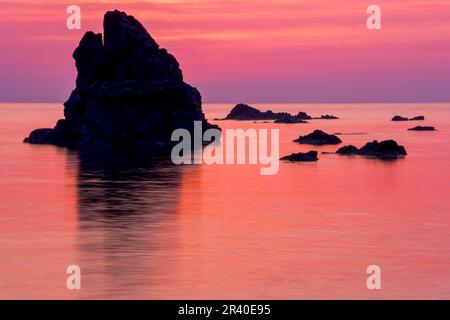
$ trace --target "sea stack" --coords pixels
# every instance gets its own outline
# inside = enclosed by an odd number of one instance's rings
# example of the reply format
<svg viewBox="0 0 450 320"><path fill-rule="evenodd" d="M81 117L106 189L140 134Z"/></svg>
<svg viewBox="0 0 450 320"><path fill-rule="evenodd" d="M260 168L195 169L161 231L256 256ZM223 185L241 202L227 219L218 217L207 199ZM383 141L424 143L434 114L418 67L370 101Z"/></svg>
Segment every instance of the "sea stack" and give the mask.
<svg viewBox="0 0 450 320"><path fill-rule="evenodd" d="M32 132L25 142L40 144L53 144L61 146L76 147L83 145L140 145L154 147L171 145L171 133L178 128L185 128L192 133L194 121L202 121L204 131L212 126L206 120L202 110L201 96L198 90L183 81L183 75L176 58L160 47L139 21L123 12L115 10L107 12L104 17L104 35L86 32L73 54L77 70L76 87L64 105L64 119L59 120L53 129L38 129Z"/></svg>

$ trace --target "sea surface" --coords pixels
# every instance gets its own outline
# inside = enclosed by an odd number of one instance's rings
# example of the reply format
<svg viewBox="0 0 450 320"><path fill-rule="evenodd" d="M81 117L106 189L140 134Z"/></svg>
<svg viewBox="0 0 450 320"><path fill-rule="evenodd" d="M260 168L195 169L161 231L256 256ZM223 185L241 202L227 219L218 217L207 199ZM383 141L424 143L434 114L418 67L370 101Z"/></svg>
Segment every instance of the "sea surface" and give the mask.
<svg viewBox="0 0 450 320"><path fill-rule="evenodd" d="M306 124L282 124L227 121L212 121L224 128L280 128L280 156L307 150L336 151L336 146L315 147L296 144L291 141L318 128L331 133L339 132L344 143L360 146L371 140L394 139L408 150L407 158L394 161L321 154L317 163L295 163L281 162L278 175L261 176L259 165L207 165L175 166L167 159L129 153L79 152L56 147L24 144L22 140L32 129L53 126L64 112L61 104L0 104L0 298L105 299L414 299L423 298L450 299L450 104L421 104L253 104L263 110L296 112L304 111L314 116L329 114L337 115L340 120L313 120ZM66 285L66 267L77 264L81 269L81 290L67 290ZM377 264L381 269L381 290L368 290L366 268ZM209 119L223 118L234 105L228 104L206 104L203 109ZM391 117L397 114L410 117L424 114L426 122L390 122ZM439 130L434 132L413 132L406 129L417 125L433 125Z"/></svg>

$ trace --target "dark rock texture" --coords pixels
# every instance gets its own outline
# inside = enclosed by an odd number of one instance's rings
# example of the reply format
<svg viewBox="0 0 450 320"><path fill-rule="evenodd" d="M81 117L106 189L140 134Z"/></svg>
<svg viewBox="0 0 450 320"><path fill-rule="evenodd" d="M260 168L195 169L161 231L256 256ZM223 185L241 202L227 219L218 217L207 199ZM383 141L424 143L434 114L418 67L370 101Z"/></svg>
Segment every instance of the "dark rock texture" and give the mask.
<svg viewBox="0 0 450 320"><path fill-rule="evenodd" d="M425 117L423 116L418 116L411 118L408 120L413 121L420 121L425 120Z"/></svg>
<svg viewBox="0 0 450 320"><path fill-rule="evenodd" d="M410 131L435 131L435 128L431 126L416 126L416 127L408 129Z"/></svg>
<svg viewBox="0 0 450 320"><path fill-rule="evenodd" d="M83 145L139 145L155 147L171 145L171 133L178 128L184 128L193 133L193 121L202 121L204 131L212 126L207 123L201 107L201 95L195 88L185 83L177 59L159 46L138 20L118 10L106 12L104 19L104 35L87 32L81 40L73 55L78 73L75 88L64 105L64 119L60 120L53 129L40 129L33 131L25 141L31 143L42 143L76 147Z"/></svg>
<svg viewBox="0 0 450 320"><path fill-rule="evenodd" d="M407 155L405 148L393 140L388 140L379 142L375 139L374 141L367 143L360 149L356 148L357 147L351 145L340 148L336 153L342 155L360 155L373 157L378 158L384 160L395 160L399 158Z"/></svg>
<svg viewBox="0 0 450 320"><path fill-rule="evenodd" d="M301 136L297 139L293 141L301 144L322 145L333 145L342 143L342 140L337 137L336 135L328 134L320 130L315 130L315 131L305 136Z"/></svg>
<svg viewBox="0 0 450 320"><path fill-rule="evenodd" d="M292 154L281 158L280 160L286 160L296 162L309 162L318 161L318 152L316 151L310 151L306 153L294 153Z"/></svg>
<svg viewBox="0 0 450 320"><path fill-rule="evenodd" d="M393 121L407 121L410 119L397 115L395 116L390 120Z"/></svg>
<svg viewBox="0 0 450 320"><path fill-rule="evenodd" d="M226 117L226 118L222 120L243 120L241 121L250 120L254 121L259 120L275 120L276 123L307 123L303 120L311 119L311 117L304 112L300 112L296 115L293 115L286 112L274 112L270 110L263 112L246 104L239 103L235 106Z"/></svg>

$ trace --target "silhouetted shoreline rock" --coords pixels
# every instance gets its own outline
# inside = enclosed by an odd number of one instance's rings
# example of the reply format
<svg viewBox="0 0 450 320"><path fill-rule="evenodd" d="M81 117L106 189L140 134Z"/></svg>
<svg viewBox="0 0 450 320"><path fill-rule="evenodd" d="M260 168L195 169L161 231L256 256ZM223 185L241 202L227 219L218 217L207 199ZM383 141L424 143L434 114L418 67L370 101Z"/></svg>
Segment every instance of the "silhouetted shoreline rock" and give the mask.
<svg viewBox="0 0 450 320"><path fill-rule="evenodd" d="M413 128L410 128L407 130L412 131L435 131L436 129L434 127L430 126L417 126Z"/></svg>
<svg viewBox="0 0 450 320"><path fill-rule="evenodd" d="M297 139L293 141L301 144L322 145L333 145L342 143L342 140L335 135L329 134L326 133L320 130L315 130L315 131L309 134L304 136L301 136Z"/></svg>
<svg viewBox="0 0 450 320"><path fill-rule="evenodd" d="M280 160L285 160L295 162L309 162L318 161L318 152L316 151L310 151L306 153L298 152L300 153L292 153L292 154L281 158Z"/></svg>
<svg viewBox="0 0 450 320"><path fill-rule="evenodd" d="M342 147L336 151L337 154L344 155L360 155L374 157L384 160L395 160L399 158L407 155L405 148L393 140L386 140L380 142L374 139L374 141L367 143L360 149L352 145Z"/></svg>
<svg viewBox="0 0 450 320"><path fill-rule="evenodd" d="M38 129L32 132L25 142L40 144L53 144L61 146L79 147L81 145L134 145L158 147L171 145L171 133L178 128L185 128L192 133L194 121L202 121L204 130L213 127L206 120L202 110L201 96L197 89L184 82L182 72L175 57L159 46L139 21L123 12L115 10L106 13L104 19L104 35L87 32L81 40L73 55L78 73L75 88L64 105L64 119L60 120L53 129Z"/></svg>

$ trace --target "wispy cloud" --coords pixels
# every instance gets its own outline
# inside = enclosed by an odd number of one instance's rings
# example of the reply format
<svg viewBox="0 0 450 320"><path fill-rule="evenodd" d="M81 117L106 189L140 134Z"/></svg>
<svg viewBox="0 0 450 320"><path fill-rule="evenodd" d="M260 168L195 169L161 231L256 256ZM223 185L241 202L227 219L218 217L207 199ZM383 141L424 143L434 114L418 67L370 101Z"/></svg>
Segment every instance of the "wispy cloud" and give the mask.
<svg viewBox="0 0 450 320"><path fill-rule="evenodd" d="M19 77L15 71L27 61L34 61L35 69L39 70L43 59L48 59L59 71L73 68L71 53L82 35L87 30L102 32L102 17L105 11L117 8L135 16L143 23L162 46L166 47L178 57L189 80L200 85L207 93L211 83L230 83L234 77L237 86L224 85L224 94L237 88L246 89L237 82L244 78L249 82L260 83L263 75L269 71L271 79L302 83L312 78L327 79L320 82L324 88L334 82L349 83L357 79L358 85L371 87L378 84L374 79L374 73L385 74L388 82L393 76L403 82L416 81L416 88L429 85L423 81L418 81L418 75L432 74L438 78L450 80L444 73L448 71L448 57L450 53L450 0L380 0L376 2L382 7L382 31L370 32L365 28L366 4L356 0L341 1L331 0L302 1L296 0L226 0L130 0L79 0L75 1L82 9L82 31L68 31L65 26L67 1L57 0L5 0L0 3L0 36L3 42L0 81L6 83L8 77ZM73 78L73 71L66 75L67 79ZM34 74L31 68L26 75ZM429 86L442 85L430 82Z"/></svg>

